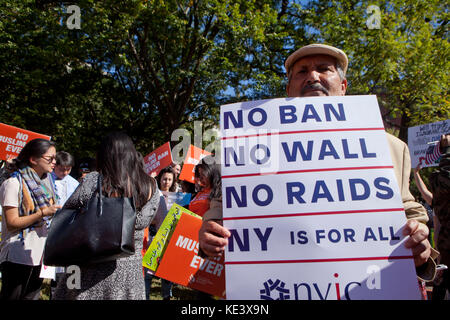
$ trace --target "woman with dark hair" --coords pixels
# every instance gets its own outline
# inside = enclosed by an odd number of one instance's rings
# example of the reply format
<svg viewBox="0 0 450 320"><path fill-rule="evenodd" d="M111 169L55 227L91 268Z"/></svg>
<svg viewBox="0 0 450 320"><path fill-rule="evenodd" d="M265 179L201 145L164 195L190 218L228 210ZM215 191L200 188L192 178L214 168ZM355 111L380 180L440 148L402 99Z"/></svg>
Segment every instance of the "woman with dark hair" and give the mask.
<svg viewBox="0 0 450 320"><path fill-rule="evenodd" d="M158 186L161 191L175 192L176 190L176 178L177 176L175 170L171 167L170 166L163 169L158 173L157 180Z"/></svg>
<svg viewBox="0 0 450 320"><path fill-rule="evenodd" d="M56 205L57 199L53 182L49 174L55 167L56 150L53 142L43 139L34 139L26 144L17 158L12 161L11 166L13 171L12 176L3 183L0 188L0 197L4 218L2 225L2 239L0 243L0 266L2 274L2 287L0 295L0 299L27 299L38 300L43 278L39 278L43 251L48 232L47 221L62 206Z"/></svg>
<svg viewBox="0 0 450 320"><path fill-rule="evenodd" d="M215 162L214 156L206 156L195 166L194 177L196 186L200 189L189 205L189 210L203 217L209 211L213 199L221 196L221 174L220 165ZM213 299L213 296L200 291L198 291L196 297L199 300L208 300Z"/></svg>
<svg viewBox="0 0 450 320"><path fill-rule="evenodd" d="M153 218L159 203L159 196L155 180L146 174L144 170L142 158L135 148L131 139L124 133L115 132L106 136L102 141L97 152L97 170L86 175L82 182L65 204L63 208L82 208L95 193L100 173L102 177L102 193L108 197L134 197L137 217L135 227L135 254L112 261L80 266L80 286L70 290L67 285L70 275L66 274L58 281L54 299L103 300L124 300L145 299L145 287L142 275L142 259L141 254L144 232L144 228L148 226Z"/></svg>
<svg viewBox="0 0 450 320"><path fill-rule="evenodd" d="M195 168L195 182L199 189L200 189L196 195L191 201L189 205L189 210L201 216L210 208L210 199L217 197L217 193L221 191L221 180L220 165L216 164L212 156L207 156L198 163Z"/></svg>
<svg viewBox="0 0 450 320"><path fill-rule="evenodd" d="M160 195L161 199L160 206L152 223L149 227L145 243L146 247L145 251L148 249L153 237L157 232L161 225L169 208L168 207L167 192L176 192L176 171L171 166L161 169L156 178L160 192L161 191ZM170 300L172 296L172 291L173 283L165 279L161 279L161 294L164 300ZM144 267L144 278L146 287L146 298L149 299L154 272Z"/></svg>

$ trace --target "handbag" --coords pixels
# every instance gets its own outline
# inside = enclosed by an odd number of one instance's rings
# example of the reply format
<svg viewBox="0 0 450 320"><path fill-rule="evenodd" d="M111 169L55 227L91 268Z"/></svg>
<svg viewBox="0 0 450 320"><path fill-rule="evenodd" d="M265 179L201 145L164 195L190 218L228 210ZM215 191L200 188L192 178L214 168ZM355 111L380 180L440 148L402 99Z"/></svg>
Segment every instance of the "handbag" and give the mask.
<svg viewBox="0 0 450 320"><path fill-rule="evenodd" d="M94 194L84 207L77 209L62 208L53 216L44 250L43 263L49 266L59 266L82 265L115 260L121 257L133 255L135 251L134 244L134 239L136 212L133 198L119 197L106 197L102 195L102 174L98 175L97 189Z"/></svg>

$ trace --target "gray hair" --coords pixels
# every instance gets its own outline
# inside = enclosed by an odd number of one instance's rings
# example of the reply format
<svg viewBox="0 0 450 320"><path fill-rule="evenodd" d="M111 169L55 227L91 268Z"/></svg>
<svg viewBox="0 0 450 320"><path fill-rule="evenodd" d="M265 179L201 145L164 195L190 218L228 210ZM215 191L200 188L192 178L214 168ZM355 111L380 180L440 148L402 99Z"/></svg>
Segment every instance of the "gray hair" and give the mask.
<svg viewBox="0 0 450 320"><path fill-rule="evenodd" d="M339 62L337 60L336 62L336 69L338 73L341 80L342 81L346 79L345 76L345 72L344 74L343 68Z"/></svg>

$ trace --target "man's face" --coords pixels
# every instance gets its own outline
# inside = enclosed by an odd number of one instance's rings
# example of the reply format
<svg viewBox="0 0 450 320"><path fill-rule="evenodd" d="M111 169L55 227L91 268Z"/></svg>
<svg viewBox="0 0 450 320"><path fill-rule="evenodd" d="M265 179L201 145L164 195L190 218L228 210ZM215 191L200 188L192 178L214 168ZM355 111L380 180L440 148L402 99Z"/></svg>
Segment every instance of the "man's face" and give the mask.
<svg viewBox="0 0 450 320"><path fill-rule="evenodd" d="M347 82L344 78L342 81L337 71L335 58L327 55L313 55L300 58L291 68L292 70L288 84L286 88L288 97L326 96L340 96L344 95L347 87Z"/></svg>
<svg viewBox="0 0 450 320"><path fill-rule="evenodd" d="M69 166L56 165L54 169L54 172L59 179L63 179L65 177L69 174L70 174L72 168L73 167Z"/></svg>

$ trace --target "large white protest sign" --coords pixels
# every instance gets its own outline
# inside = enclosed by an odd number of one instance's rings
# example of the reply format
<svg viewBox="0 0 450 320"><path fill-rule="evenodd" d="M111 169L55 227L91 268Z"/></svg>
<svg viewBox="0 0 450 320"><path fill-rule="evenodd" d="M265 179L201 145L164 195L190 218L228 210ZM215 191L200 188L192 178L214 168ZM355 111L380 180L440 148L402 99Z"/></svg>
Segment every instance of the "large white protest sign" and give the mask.
<svg viewBox="0 0 450 320"><path fill-rule="evenodd" d="M376 96L347 96L275 99L232 104L221 106L222 166L222 190L224 225L232 233L226 253L226 297L230 299L421 299L411 251L405 248L402 232L406 219L378 106Z"/></svg>
<svg viewBox="0 0 450 320"><path fill-rule="evenodd" d="M408 145L410 152L411 164L414 169L419 164L424 167L438 166L440 158L437 145L440 139L441 135L450 133L450 120L446 120L408 128Z"/></svg>

